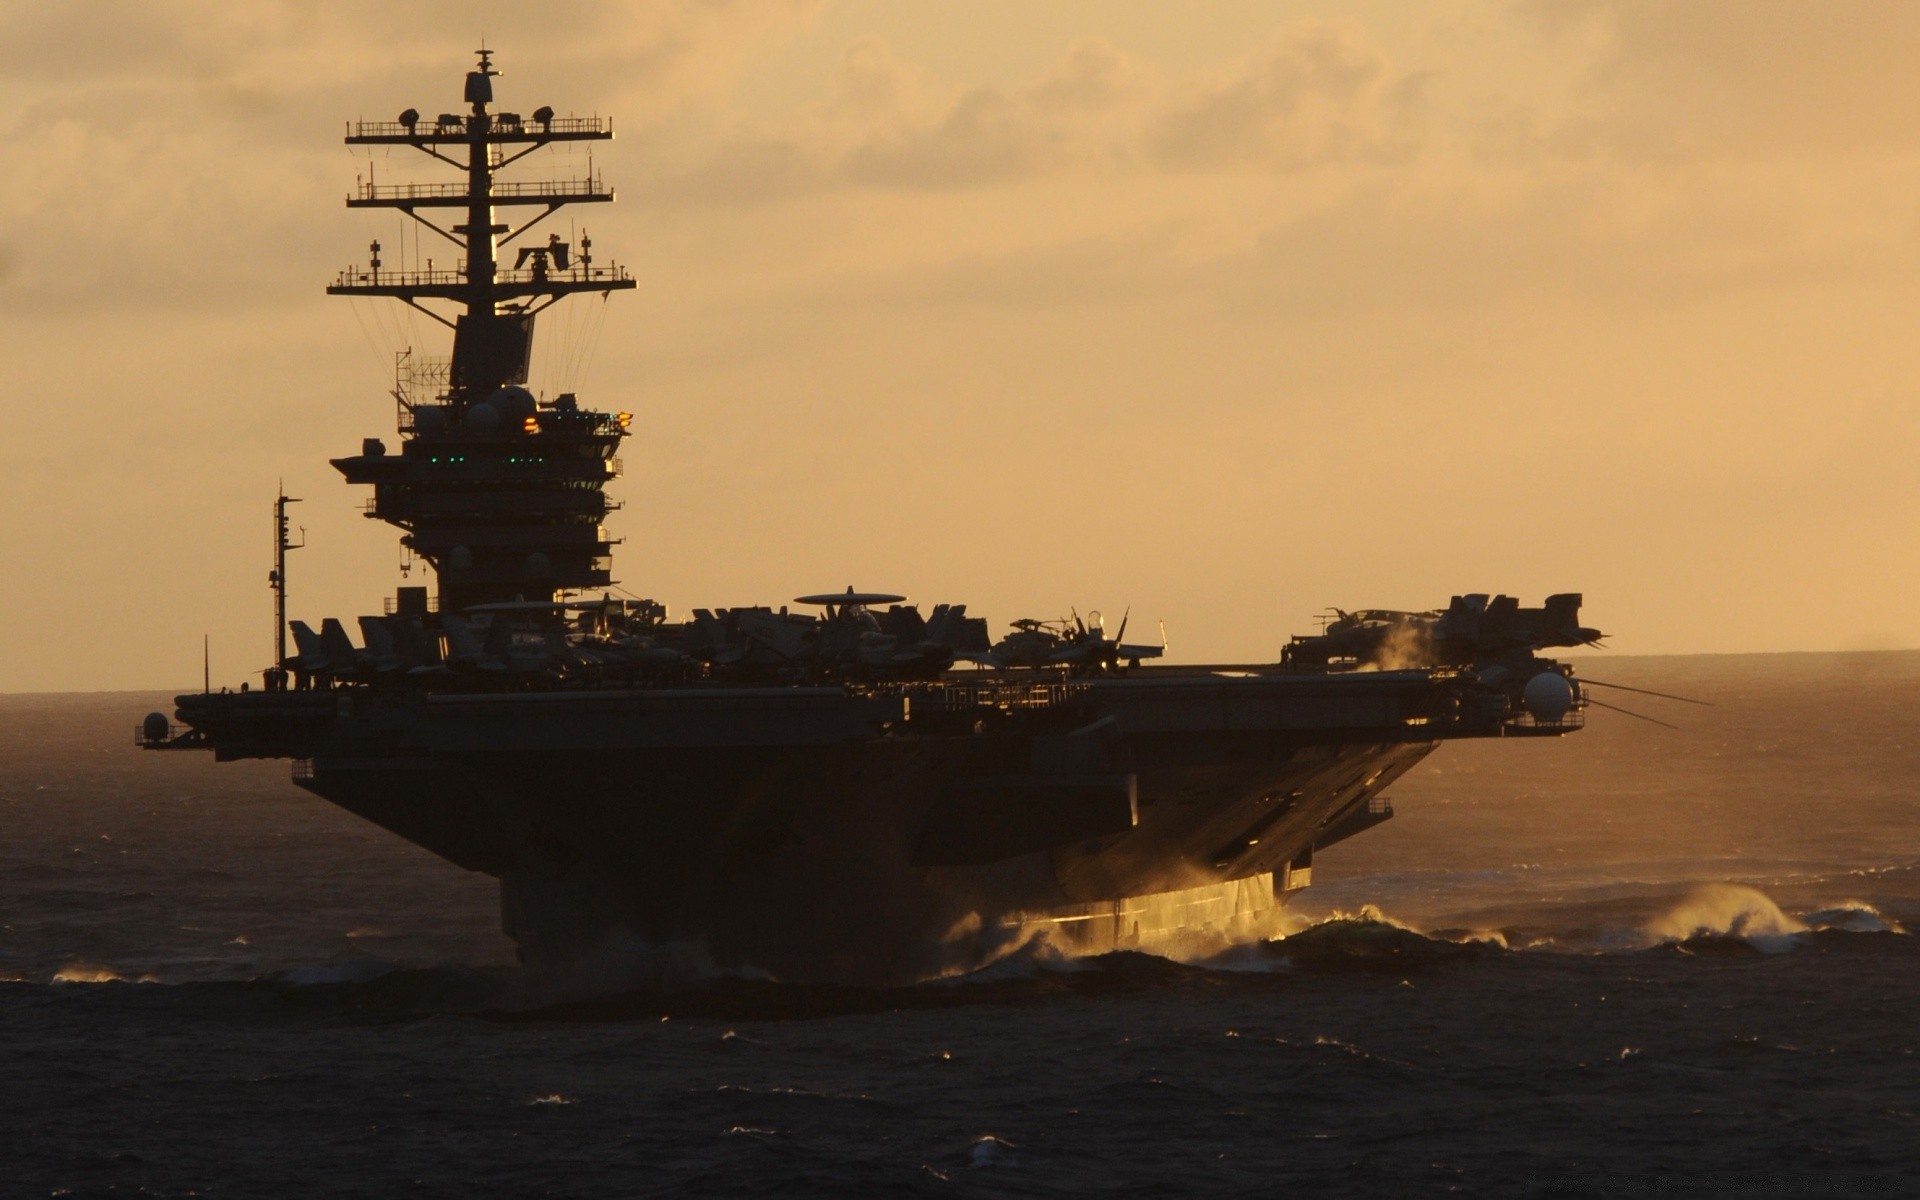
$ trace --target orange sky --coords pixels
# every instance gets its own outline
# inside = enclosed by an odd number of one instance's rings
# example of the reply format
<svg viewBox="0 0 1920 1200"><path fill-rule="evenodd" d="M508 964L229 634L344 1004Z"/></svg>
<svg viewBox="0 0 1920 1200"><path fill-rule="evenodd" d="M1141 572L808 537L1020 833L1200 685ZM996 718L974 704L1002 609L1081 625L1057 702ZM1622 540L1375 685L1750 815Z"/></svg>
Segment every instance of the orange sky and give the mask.
<svg viewBox="0 0 1920 1200"><path fill-rule="evenodd" d="M641 280L638 292L566 304L545 318L532 384L638 414L612 523L621 583L675 608L770 602L850 584L967 604L996 623L1092 607L1167 624L1176 660L1269 659L1325 605L1431 607L1458 591L1586 592L1586 618L1634 653L1915 646L1919 345L1906 328L1920 306L1920 7L1874 3L1196 3L860 3L12 3L0 11L0 117L11 168L0 188L0 318L15 379L1 451L0 691L76 690L196 684L201 633L211 633L215 679L236 683L270 657L269 503L284 476L311 544L293 557L295 616L371 613L399 580L396 538L325 463L392 429L391 351L410 340L444 354L428 323L320 289L379 236L391 260L444 253L341 201L359 173L391 182L442 177L418 154L351 152L339 142L346 118L451 110L480 36L499 51L502 107L614 114L619 139L594 153L622 203L564 213ZM583 169L584 151L536 154L515 178Z"/></svg>

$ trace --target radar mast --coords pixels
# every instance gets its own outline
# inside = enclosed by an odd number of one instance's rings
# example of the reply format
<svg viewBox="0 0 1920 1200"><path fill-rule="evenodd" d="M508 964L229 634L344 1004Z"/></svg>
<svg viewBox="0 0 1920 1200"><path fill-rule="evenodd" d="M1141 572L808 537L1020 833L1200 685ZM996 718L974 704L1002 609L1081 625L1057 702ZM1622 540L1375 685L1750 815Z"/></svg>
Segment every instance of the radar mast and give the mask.
<svg viewBox="0 0 1920 1200"><path fill-rule="evenodd" d="M350 122L346 144L408 146L462 173L458 182L383 184L364 179L346 199L348 208L393 208L458 248L462 257L455 268L386 268L375 240L366 266L343 270L328 294L397 298L453 331L451 358L437 361L399 355L395 394L399 404L400 453L390 455L380 439L367 438L358 456L332 460L350 482L375 487L367 515L402 527L404 545L435 568L442 612L505 599L552 600L558 591L609 585L611 545L600 523L610 507L600 489L618 472L617 448L631 417L581 410L570 392L543 403L525 389L536 315L571 294L631 289L635 283L623 266L594 264L589 237L572 244L553 232L544 243L513 247L516 240L568 204L613 201L615 192L590 168L581 179L504 181L499 173L535 150L555 143L611 140L612 121L595 117L559 117L547 106L530 115L492 110L497 69L484 48L463 86L467 111L442 113L431 121L410 107L395 120ZM536 211L514 222L500 221L495 210ZM511 267L499 260L508 249L518 249Z"/></svg>

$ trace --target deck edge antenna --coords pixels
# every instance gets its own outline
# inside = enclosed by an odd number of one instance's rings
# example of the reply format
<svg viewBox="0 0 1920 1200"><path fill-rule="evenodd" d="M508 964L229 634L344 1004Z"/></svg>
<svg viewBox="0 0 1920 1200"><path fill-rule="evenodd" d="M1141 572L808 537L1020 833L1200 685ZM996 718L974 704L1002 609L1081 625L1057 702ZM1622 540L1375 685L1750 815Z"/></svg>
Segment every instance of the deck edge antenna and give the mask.
<svg viewBox="0 0 1920 1200"><path fill-rule="evenodd" d="M275 621L275 650L270 680L283 681L287 659L286 638L288 626L286 605L287 595L287 577L286 556L289 551L305 548L306 532L304 525L300 527L300 540L296 543L290 537L287 505L301 501L285 494L283 481L279 486L274 506L274 565L269 575L269 584L274 593ZM270 684L272 690L278 690Z"/></svg>

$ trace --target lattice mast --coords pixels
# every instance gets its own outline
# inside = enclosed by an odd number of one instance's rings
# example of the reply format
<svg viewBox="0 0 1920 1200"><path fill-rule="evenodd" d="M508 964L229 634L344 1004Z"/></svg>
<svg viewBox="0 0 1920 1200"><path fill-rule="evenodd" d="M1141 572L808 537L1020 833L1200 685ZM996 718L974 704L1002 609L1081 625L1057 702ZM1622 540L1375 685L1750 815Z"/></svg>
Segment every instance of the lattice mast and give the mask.
<svg viewBox="0 0 1920 1200"><path fill-rule="evenodd" d="M400 389L402 453L390 456L379 439L367 439L359 456L332 460L349 480L376 488L368 514L404 528L403 543L436 569L443 612L499 600L550 600L560 590L608 585L611 545L599 523L609 509L601 489L618 469L614 454L629 418L580 409L570 393L543 404L525 390L536 314L570 294L630 289L635 283L619 265L596 266L585 234L576 246L551 233L544 244L521 246L511 268L500 265L500 252L566 204L613 201L614 193L590 168L584 178L533 182L502 181L499 172L535 150L557 142L610 140L613 126L601 118L557 117L545 106L528 118L491 109L496 71L485 49L465 81L466 114L446 113L429 123L411 108L393 122L350 122L346 142L351 145L405 145L462 172L461 182L381 184L365 179L347 199L349 208L394 208L460 249L459 267L386 269L375 241L366 267L343 271L328 294L397 298L452 330L454 347L442 390L428 396ZM496 208L541 210L516 226L496 220ZM445 209L464 215L458 224L429 216ZM431 302L456 306L451 316Z"/></svg>

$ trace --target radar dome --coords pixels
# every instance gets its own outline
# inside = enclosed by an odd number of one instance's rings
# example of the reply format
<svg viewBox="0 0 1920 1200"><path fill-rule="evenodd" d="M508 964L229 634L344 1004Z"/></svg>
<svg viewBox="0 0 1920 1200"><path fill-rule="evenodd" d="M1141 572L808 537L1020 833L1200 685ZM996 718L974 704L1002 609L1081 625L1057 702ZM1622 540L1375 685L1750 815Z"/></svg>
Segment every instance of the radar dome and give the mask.
<svg viewBox="0 0 1920 1200"><path fill-rule="evenodd" d="M143 739L148 742L165 741L169 735L171 725L166 715L160 712L151 712L144 719L142 727Z"/></svg>
<svg viewBox="0 0 1920 1200"><path fill-rule="evenodd" d="M519 428L525 418L536 415L537 401L533 394L525 388L517 385L507 385L498 389L487 397L484 403L495 408L508 428Z"/></svg>
<svg viewBox="0 0 1920 1200"><path fill-rule="evenodd" d="M489 402L480 402L467 409L464 420L465 426L470 432L481 433L497 432L500 428L502 423L501 411Z"/></svg>
<svg viewBox="0 0 1920 1200"><path fill-rule="evenodd" d="M1528 712L1540 721L1557 722L1573 707L1575 696L1574 686L1567 678L1555 672L1548 671L1537 674L1527 681L1523 693L1523 703Z"/></svg>

